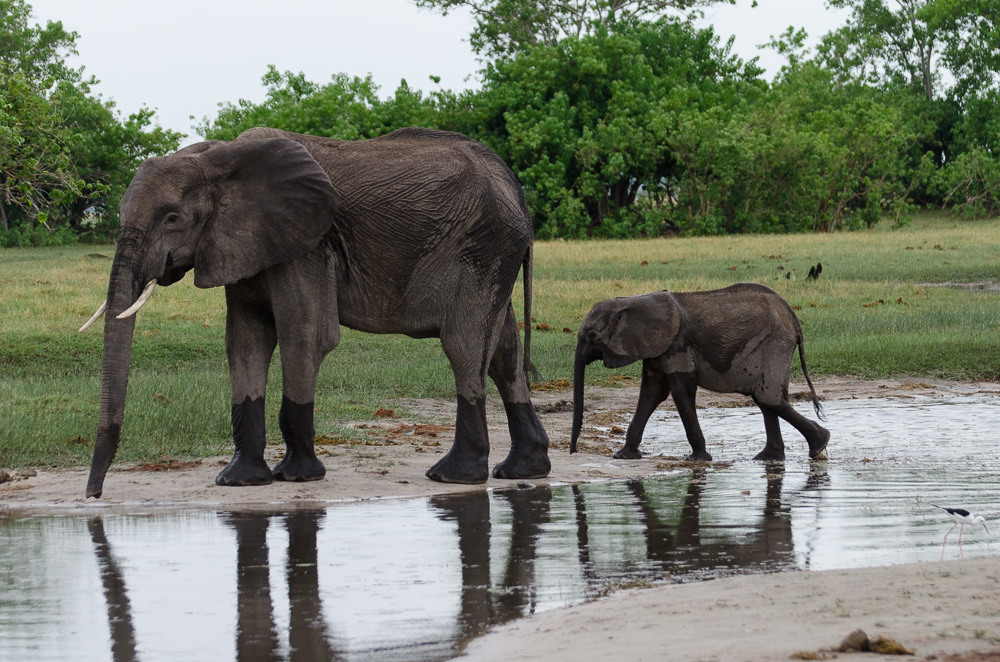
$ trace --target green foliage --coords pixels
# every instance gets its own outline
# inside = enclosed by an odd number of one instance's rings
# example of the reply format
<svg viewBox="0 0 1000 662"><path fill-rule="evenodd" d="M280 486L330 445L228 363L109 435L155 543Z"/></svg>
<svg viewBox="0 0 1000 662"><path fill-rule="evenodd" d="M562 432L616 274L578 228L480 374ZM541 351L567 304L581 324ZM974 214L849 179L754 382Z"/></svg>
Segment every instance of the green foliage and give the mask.
<svg viewBox="0 0 1000 662"><path fill-rule="evenodd" d="M25 223L11 228L8 232L0 234L0 247L9 248L46 247L77 244L78 236L68 225L58 225L51 231L46 227L39 224L34 225Z"/></svg>
<svg viewBox="0 0 1000 662"><path fill-rule="evenodd" d="M935 174L933 182L945 203L959 215L966 218L994 218L1000 215L1000 157L979 147L975 147L960 155Z"/></svg>
<svg viewBox="0 0 1000 662"><path fill-rule="evenodd" d="M514 56L537 45L556 46L563 38L588 36L603 31L611 31L617 26L629 25L645 20L652 20L665 14L683 14L698 15L700 7L721 3L735 4L735 0L589 0L582 2L552 2L541 0L413 0L418 7L436 9L445 14L457 7L467 9L477 23L470 37L470 43L476 53L495 59Z"/></svg>
<svg viewBox="0 0 1000 662"><path fill-rule="evenodd" d="M688 111L669 142L682 168L673 220L687 234L730 234L738 232L787 232L869 227L879 222L885 213L903 221L910 210L909 192L919 181L909 166L909 151L931 128L901 104L864 85L836 85L830 72L810 62L786 69L783 77L754 103L729 110L719 105L704 112Z"/></svg>
<svg viewBox="0 0 1000 662"><path fill-rule="evenodd" d="M280 72L272 65L261 79L267 91L265 100L258 104L242 99L235 103L223 104L215 120L205 118L198 130L209 139L231 140L249 128L264 126L313 135L350 140L376 137L396 129L411 126L438 128L442 107L455 101L451 92L439 92L424 96L420 90L412 90L404 79L393 96L385 100L379 99L378 88L369 76L362 78L341 73L334 75L329 83L321 85L308 81L302 73Z"/></svg>
<svg viewBox="0 0 1000 662"><path fill-rule="evenodd" d="M0 228L6 233L12 226L21 228L16 236L2 240L6 245L46 245L50 241L62 242L65 236L55 237L58 225L67 225L75 231L93 232L95 219L105 227L117 226L117 203L139 164L148 157L175 150L182 135L151 126L153 113L146 108L122 121L110 101L102 101L90 93L96 79L83 79L82 70L74 70L65 65L65 54L75 53L76 33L63 31L61 23L49 22L45 28L30 24L31 7L23 0L0 0L0 201ZM53 239L42 241L38 224L53 234Z"/></svg>
<svg viewBox="0 0 1000 662"><path fill-rule="evenodd" d="M666 228L662 202L669 199L678 176L677 161L667 142L687 111L721 105L739 106L760 92L759 69L734 57L710 30L696 30L690 23L664 19L654 23L641 23L612 32L602 30L592 36L566 38L554 46L534 46L515 57L487 65L479 101L484 125L474 135L494 149L510 166L522 182L539 237L618 237L661 234ZM641 212L636 203L641 197L646 203Z"/></svg>
<svg viewBox="0 0 1000 662"><path fill-rule="evenodd" d="M904 93L921 100L912 110L936 125L911 162L915 167L924 152L932 152L937 166L941 167L975 144L984 147L987 134L993 142L997 134L986 129L991 116L995 117L997 88L1000 83L1000 0L894 0L894 7L886 0L829 0L830 6L852 10L847 24L825 35L816 60L842 83L862 81L889 94Z"/></svg>

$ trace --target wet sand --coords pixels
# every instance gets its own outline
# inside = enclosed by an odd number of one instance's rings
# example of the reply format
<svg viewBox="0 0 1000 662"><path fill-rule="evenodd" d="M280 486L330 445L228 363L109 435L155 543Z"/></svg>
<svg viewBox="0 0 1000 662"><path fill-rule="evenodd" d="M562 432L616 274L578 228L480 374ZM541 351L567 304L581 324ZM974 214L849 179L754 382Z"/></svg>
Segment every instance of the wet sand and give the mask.
<svg viewBox="0 0 1000 662"><path fill-rule="evenodd" d="M801 572L728 578L707 582L624 592L596 602L537 615L517 621L471 643L468 660L618 659L636 660L784 660L798 652L818 655L796 659L823 659L820 648L835 646L855 628L895 639L924 659L945 653L1000 651L1000 557L841 571ZM138 506L256 508L314 506L347 500L431 495L485 489L481 486L446 485L428 480L423 473L452 443L454 403L436 401L400 401L398 410L407 414L355 423L368 432L365 444L330 438L318 446L329 473L324 481L294 484L280 483L258 488L219 488L213 479L229 457L135 467L115 465L108 477L102 500L84 499L87 470L10 471L14 480L0 484L0 511L110 511ZM569 390L536 391L532 396L552 442L550 477L530 482L544 485L648 476L660 470L657 458L623 461L609 457L622 440L622 421L626 422L638 396L638 385L625 382L618 388L589 388L587 420L581 453L570 456L567 451L571 417ZM942 382L920 379L872 382L848 378L826 378L815 381L822 399L908 398L917 395L945 398L982 393L1000 395L999 384ZM509 440L499 398L487 405L494 463L506 456ZM700 406L742 406L745 398L699 392ZM806 455L805 443L799 439L787 439L787 453ZM841 659L884 659L879 655L838 653ZM281 455L281 445L267 447L272 464ZM484 488L510 487L510 482L491 479ZM792 394L805 392L805 384L792 384Z"/></svg>

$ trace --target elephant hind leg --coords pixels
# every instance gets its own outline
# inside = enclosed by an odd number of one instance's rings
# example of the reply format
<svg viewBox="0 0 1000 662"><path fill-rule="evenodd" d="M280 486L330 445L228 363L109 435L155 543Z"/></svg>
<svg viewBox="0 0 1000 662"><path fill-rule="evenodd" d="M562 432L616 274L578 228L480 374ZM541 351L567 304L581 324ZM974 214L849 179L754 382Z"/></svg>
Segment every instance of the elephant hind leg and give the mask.
<svg viewBox="0 0 1000 662"><path fill-rule="evenodd" d="M485 325L476 314L456 314L459 325L442 330L441 336L442 346L454 372L457 392L457 410L455 436L452 446L444 457L427 470L425 475L432 480L449 483L470 484L481 484L489 479L489 442L485 409L485 379L491 339L483 330Z"/></svg>
<svg viewBox="0 0 1000 662"><path fill-rule="evenodd" d="M765 413L765 426L767 426L768 411L775 417L774 426L778 426L777 416L782 418L798 430L806 439L809 449L809 457L814 460L826 449L830 436L830 431L799 413L784 398L778 405L765 405L759 402L757 403ZM778 434L780 439L780 428Z"/></svg>
<svg viewBox="0 0 1000 662"><path fill-rule="evenodd" d="M495 478L514 479L528 479L546 477L552 467L547 454L549 440L530 400L530 394L521 360L521 346L518 328L512 305L508 304L497 345L492 356L488 373L496 385L505 407L511 441L508 457L494 467L492 474Z"/></svg>

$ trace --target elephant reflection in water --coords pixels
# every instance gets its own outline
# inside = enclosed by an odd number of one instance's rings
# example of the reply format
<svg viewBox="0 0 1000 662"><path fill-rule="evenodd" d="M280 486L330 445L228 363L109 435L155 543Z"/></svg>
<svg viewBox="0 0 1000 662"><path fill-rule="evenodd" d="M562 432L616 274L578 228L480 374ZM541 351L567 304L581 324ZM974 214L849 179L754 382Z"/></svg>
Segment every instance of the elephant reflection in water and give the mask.
<svg viewBox="0 0 1000 662"><path fill-rule="evenodd" d="M270 586L270 569L268 557L267 532L273 515L256 512L234 512L223 514L224 522L235 530L237 547L237 660L280 660L278 639L274 618ZM297 510L282 516L288 535L288 548L286 571L290 607L289 660L315 661L322 662L339 658L331 646L319 596L317 534L326 512L317 510Z"/></svg>
<svg viewBox="0 0 1000 662"><path fill-rule="evenodd" d="M136 660L136 643L130 605L122 572L106 536L102 517L94 517L88 520L88 529L95 548L107 605L112 647L112 654L114 662L130 662Z"/></svg>
<svg viewBox="0 0 1000 662"><path fill-rule="evenodd" d="M429 503L442 520L455 523L462 569L459 612L455 640L439 642L452 651L462 651L468 642L490 628L532 613L537 606L539 587L546 579L537 575L538 544L543 535L554 535L546 526L553 521L553 491L546 487L432 497ZM322 662L346 657L323 614L319 588L317 536L326 511L300 510L289 513L235 512L221 514L221 521L236 533L237 589L237 660L283 660L273 609L267 536L272 520L281 520L288 535L286 574L290 609L287 659ZM621 511L632 511L645 539L646 557L656 570L676 574L715 568L759 568L791 563L794 557L791 520L782 498L783 473L779 464L769 465L762 516L752 535L704 538L705 528L715 528L702 517L703 495L712 473L704 469L692 470L682 502L658 497L649 479L625 483L631 498L614 503L615 522L622 522ZM103 575L115 662L136 659L136 638L123 576L109 545L99 516L89 523ZM579 568L588 588L596 595L606 590L609 578L600 576L601 564L593 559L592 539L608 535L593 504L589 518L587 499L605 486L572 486L571 490ZM502 578L495 586L491 561L492 511L497 503L508 506L511 526ZM829 480L824 471L811 473L801 491L821 490Z"/></svg>
<svg viewBox="0 0 1000 662"><path fill-rule="evenodd" d="M738 538L726 538L705 542L702 530L713 527L702 519L702 497L710 472L700 468L692 470L678 515L674 503L658 499L647 489L648 480L633 480L626 483L639 517L646 543L646 558L666 570L678 575L700 570L704 571L719 568L757 568L788 564L795 560L791 519L788 506L782 503L783 466L776 463L768 465L766 494L762 516L752 535ZM579 486L573 486L576 513L580 562L589 581L597 582L590 559L586 494ZM804 490L820 489L826 476L824 472L810 474ZM677 521L676 525L666 522Z"/></svg>
<svg viewBox="0 0 1000 662"><path fill-rule="evenodd" d="M237 550L237 625L236 644L237 660L257 661L282 660L271 598L267 533L273 514L254 512L222 513L223 521L235 530ZM288 549L286 571L290 609L289 651L288 660L323 662L340 658L331 647L319 597L316 538L320 523L325 515L323 511L302 510L282 515L288 535ZM137 661L135 632L123 574L105 534L102 517L95 517L87 521L100 568L108 609L113 658L115 662Z"/></svg>
<svg viewBox="0 0 1000 662"><path fill-rule="evenodd" d="M512 511L509 552L501 586L493 587L490 546L492 528L491 519L491 496L486 491L455 497L431 497L431 503L439 512L442 520L456 522L462 570L461 609L459 619L459 635L455 650L462 650L470 641L489 628L516 619L534 611L536 600L535 566L537 541L550 518L551 490L546 488L497 491L495 495L508 503Z"/></svg>

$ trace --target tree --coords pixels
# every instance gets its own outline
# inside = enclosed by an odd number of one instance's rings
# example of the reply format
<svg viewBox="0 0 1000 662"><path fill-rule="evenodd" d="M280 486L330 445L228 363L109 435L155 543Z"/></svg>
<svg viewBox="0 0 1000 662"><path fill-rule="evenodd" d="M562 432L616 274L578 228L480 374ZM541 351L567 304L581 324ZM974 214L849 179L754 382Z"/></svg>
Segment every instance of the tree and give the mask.
<svg viewBox="0 0 1000 662"><path fill-rule="evenodd" d="M61 126L59 117L50 104L37 94L34 87L21 71L5 69L0 87L0 224L6 234L11 226L10 210L18 210L27 218L44 222L47 216L43 210L52 196L62 199L73 197L83 186L75 175L72 164L60 138Z"/></svg>
<svg viewBox="0 0 1000 662"><path fill-rule="evenodd" d="M683 168L673 220L680 230L692 234L826 230L871 226L890 213L900 222L910 207L912 189L918 181L909 167L909 151L932 127L905 107L884 99L880 91L857 82L849 86L836 85L833 74L811 61L786 68L781 78L754 103L730 109L719 107L686 113L670 143Z"/></svg>
<svg viewBox="0 0 1000 662"><path fill-rule="evenodd" d="M394 95L384 100L378 96L378 87L369 76L362 78L341 73L333 75L329 83L321 85L308 81L302 73L279 72L272 64L262 79L267 91L265 100L259 104L243 99L235 103L222 104L215 120L204 118L198 132L210 139L232 140L245 130L257 126L265 126L295 132L348 140L377 137L396 129L411 126L438 128L439 110L444 105L455 105L454 95L446 91L425 95L402 80Z"/></svg>
<svg viewBox="0 0 1000 662"><path fill-rule="evenodd" d="M66 32L59 22L48 22L45 28L30 23L31 7L23 0L0 0L0 205L0 222L6 235L12 223L44 224L51 232L59 222L78 230L87 210L102 211L105 224L116 225L118 200L143 159L175 150L182 135L152 125L153 112L145 108L122 121L112 101L104 101L92 94L96 79L66 65L65 56L75 52L76 32Z"/></svg>
<svg viewBox="0 0 1000 662"><path fill-rule="evenodd" d="M601 28L608 30L615 25L626 25L672 13L696 12L698 8L721 2L735 5L735 0L565 0L557 1L535 0L413 0L418 7L434 9L446 14L456 8L465 8L471 13L477 25L470 37L470 43L476 53L491 59L510 57L535 45L555 46L561 39L594 35Z"/></svg>
<svg viewBox="0 0 1000 662"><path fill-rule="evenodd" d="M60 22L48 22L44 28L30 23L31 6L22 0L0 0L0 68L5 72L20 72L26 80L48 87L58 80L71 79L80 74L65 65L65 55L76 54L75 41L78 36L76 32L66 32Z"/></svg>
<svg viewBox="0 0 1000 662"><path fill-rule="evenodd" d="M730 43L722 47L712 30L696 30L690 23L663 18L655 23L639 23L611 32L601 29L596 35L565 38L555 46L537 45L514 57L488 64L477 103L483 125L472 133L504 158L523 184L539 237L557 237L658 235L666 229L666 210L678 179L677 162L667 141L686 110L750 102L762 85L757 67L730 54Z"/></svg>
<svg viewBox="0 0 1000 662"><path fill-rule="evenodd" d="M850 9L851 13L846 25L826 35L819 50L820 58L831 70L839 72L846 79L861 79L883 88L907 88L929 100L947 96L961 103L971 94L996 85L1000 66L1000 0L892 0L892 7L887 0L827 0L830 7Z"/></svg>

